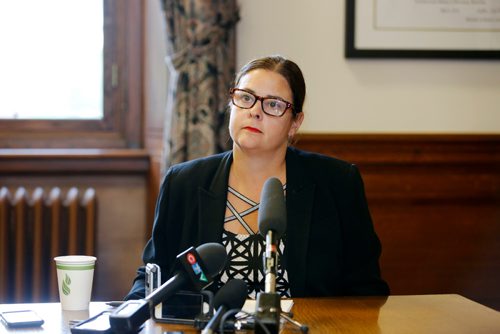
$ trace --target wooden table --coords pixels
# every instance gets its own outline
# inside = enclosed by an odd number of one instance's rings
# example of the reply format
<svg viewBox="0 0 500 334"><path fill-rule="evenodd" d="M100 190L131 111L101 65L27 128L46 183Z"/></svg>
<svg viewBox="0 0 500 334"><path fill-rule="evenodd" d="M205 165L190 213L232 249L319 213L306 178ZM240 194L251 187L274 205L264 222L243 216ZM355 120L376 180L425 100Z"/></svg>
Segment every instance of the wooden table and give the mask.
<svg viewBox="0 0 500 334"><path fill-rule="evenodd" d="M354 297L334 298L294 299L293 313L294 319L309 326L309 333L406 333L500 333L500 312L496 311L458 295L416 295L412 296L391 296L387 298L375 297ZM59 303L35 304L0 304L0 311L20 309L33 309L46 320L42 329L7 330L0 324L0 333L70 333L68 321L76 319L85 319L107 308L103 302L92 302L89 311L61 311ZM161 334L167 330L179 330L185 333L198 333L194 328L187 326L178 326L163 324L157 324L150 319L140 334ZM288 324L281 333L301 333Z"/></svg>

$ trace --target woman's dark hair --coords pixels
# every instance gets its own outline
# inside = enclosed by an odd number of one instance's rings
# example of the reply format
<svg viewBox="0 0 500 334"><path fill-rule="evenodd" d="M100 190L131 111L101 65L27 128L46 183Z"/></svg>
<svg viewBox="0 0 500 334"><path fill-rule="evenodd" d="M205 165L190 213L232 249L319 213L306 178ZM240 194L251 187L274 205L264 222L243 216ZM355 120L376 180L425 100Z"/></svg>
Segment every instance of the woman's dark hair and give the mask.
<svg viewBox="0 0 500 334"><path fill-rule="evenodd" d="M293 114L295 115L302 112L306 91L305 81L302 72L296 63L279 55L274 55L261 58L255 59L243 66L237 74L235 80L235 87L237 87L242 77L250 72L254 70L261 69L268 70L280 74L287 80L293 95Z"/></svg>

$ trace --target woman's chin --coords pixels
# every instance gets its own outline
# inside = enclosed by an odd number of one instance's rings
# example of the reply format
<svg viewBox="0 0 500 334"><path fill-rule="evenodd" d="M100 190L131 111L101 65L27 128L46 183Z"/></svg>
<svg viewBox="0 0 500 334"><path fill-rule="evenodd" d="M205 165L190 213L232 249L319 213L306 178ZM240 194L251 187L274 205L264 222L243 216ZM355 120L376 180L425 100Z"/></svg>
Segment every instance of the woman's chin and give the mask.
<svg viewBox="0 0 500 334"><path fill-rule="evenodd" d="M260 153L278 153L282 151L283 146L279 145L275 146L267 145L261 141L240 140L242 141L234 142L233 148L243 152L251 154ZM284 145L285 151L287 145Z"/></svg>

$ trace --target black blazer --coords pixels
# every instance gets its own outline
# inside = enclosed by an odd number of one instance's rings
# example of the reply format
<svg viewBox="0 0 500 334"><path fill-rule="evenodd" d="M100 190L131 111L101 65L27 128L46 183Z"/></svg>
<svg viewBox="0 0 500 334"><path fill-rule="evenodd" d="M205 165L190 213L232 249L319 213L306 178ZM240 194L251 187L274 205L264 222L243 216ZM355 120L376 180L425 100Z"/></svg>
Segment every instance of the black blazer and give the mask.
<svg viewBox="0 0 500 334"><path fill-rule="evenodd" d="M378 261L382 248L373 227L365 196L363 182L356 166L337 159L288 147L286 157L287 179L286 201L287 213L287 222L285 251L281 260L287 269L292 297L358 295L386 295L390 292L387 284L381 279ZM148 241L143 254L144 263L157 263L161 267L164 280L170 276L176 256L187 248L209 242L221 242L230 167L232 162L232 151L175 165L170 168L163 181L157 203L152 238ZM144 298L144 267L140 267L131 292L124 299Z"/></svg>

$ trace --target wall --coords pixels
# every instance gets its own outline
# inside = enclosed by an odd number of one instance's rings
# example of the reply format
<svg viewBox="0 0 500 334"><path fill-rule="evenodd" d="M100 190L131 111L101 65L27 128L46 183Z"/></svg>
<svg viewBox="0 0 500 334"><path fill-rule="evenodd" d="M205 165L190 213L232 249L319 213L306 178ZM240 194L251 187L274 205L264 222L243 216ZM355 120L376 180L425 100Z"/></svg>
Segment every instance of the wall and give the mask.
<svg viewBox="0 0 500 334"><path fill-rule="evenodd" d="M237 61L239 67L254 57L278 53L293 59L301 66L307 82L308 94L305 107L306 117L301 131L310 133L500 133L500 63L495 61L421 60L348 60L344 58L344 30L345 0L239 0L241 19L238 26L237 45Z"/></svg>

